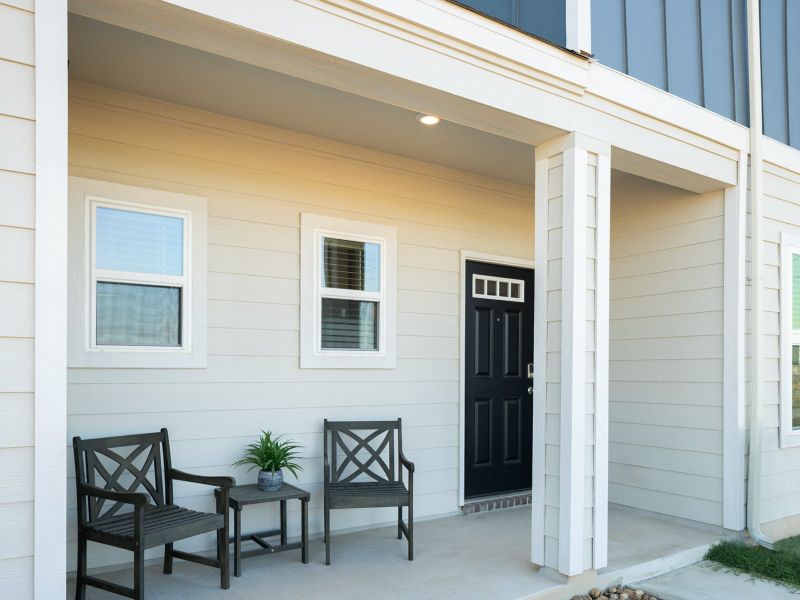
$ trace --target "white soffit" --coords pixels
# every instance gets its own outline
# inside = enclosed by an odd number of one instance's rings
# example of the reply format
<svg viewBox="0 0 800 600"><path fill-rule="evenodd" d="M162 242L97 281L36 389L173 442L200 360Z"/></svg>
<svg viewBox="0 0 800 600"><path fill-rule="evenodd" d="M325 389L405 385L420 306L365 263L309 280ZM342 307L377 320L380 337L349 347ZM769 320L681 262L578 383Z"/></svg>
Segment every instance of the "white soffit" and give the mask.
<svg viewBox="0 0 800 600"><path fill-rule="evenodd" d="M70 78L127 92L301 132L526 185L533 185L533 149L530 145L448 121L430 128L419 124L413 111L233 60L76 15L70 15Z"/></svg>

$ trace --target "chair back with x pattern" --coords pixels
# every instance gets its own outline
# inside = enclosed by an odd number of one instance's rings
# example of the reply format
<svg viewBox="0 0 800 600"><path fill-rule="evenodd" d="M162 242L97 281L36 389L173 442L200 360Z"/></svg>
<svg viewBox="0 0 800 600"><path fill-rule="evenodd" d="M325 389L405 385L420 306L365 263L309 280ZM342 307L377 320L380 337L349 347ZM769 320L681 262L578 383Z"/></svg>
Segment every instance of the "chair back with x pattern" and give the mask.
<svg viewBox="0 0 800 600"><path fill-rule="evenodd" d="M382 482L399 481L400 473L396 466L396 455L401 449L402 439L400 435L401 419L394 421L324 421L324 457L329 460L331 483L350 483L358 479L370 481Z"/></svg>
<svg viewBox="0 0 800 600"><path fill-rule="evenodd" d="M155 506L163 506L172 503L172 482L168 475L171 468L168 435L165 428L159 432L89 439L74 438L73 445L75 456L76 482L90 485L118 492L146 492ZM78 518L81 525L112 516L120 511L125 505L120 502L107 501L102 498L84 496L78 492Z"/></svg>

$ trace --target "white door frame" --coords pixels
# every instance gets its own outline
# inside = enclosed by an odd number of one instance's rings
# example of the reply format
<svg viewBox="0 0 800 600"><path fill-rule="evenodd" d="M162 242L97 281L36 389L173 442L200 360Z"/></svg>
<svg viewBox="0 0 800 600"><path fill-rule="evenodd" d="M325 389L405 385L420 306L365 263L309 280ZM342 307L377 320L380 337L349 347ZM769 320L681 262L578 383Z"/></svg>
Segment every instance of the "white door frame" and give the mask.
<svg viewBox="0 0 800 600"><path fill-rule="evenodd" d="M459 317L460 321L459 350L459 482L458 498L459 508L465 505L465 486L464 482L465 474L465 384L465 353L466 349L465 330L466 306L466 261L474 261L496 265L524 268L534 270L535 261L531 259L499 255L467 250L461 250L460 263L460 290Z"/></svg>

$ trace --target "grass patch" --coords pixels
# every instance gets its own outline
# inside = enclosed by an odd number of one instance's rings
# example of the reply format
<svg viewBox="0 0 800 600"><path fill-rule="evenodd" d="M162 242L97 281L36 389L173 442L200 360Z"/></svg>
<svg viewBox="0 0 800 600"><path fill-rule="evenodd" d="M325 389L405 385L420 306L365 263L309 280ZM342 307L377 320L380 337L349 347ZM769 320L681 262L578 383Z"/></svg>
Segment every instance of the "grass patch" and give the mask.
<svg viewBox="0 0 800 600"><path fill-rule="evenodd" d="M711 547L704 558L713 561L731 569L777 581L795 590L800 590L800 537L794 537L777 543L774 551L768 550L760 546L752 546L732 541L723 541Z"/></svg>

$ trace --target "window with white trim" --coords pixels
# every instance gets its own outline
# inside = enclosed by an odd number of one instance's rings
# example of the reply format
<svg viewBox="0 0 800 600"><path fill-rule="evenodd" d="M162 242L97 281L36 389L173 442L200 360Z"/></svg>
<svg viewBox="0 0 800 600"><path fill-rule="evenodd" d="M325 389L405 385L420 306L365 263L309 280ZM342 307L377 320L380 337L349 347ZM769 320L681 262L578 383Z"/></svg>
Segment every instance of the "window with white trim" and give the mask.
<svg viewBox="0 0 800 600"><path fill-rule="evenodd" d="M782 446L793 446L800 445L800 236L783 233L781 239L781 379L780 436Z"/></svg>
<svg viewBox="0 0 800 600"><path fill-rule="evenodd" d="M396 309L396 230L391 227L328 217L303 214L302 218L301 237L301 366L305 368L393 368L396 363L395 351Z"/></svg>
<svg viewBox="0 0 800 600"><path fill-rule="evenodd" d="M70 178L70 366L148 367L204 367L206 360L206 248L206 201L202 198L78 178Z"/></svg>
<svg viewBox="0 0 800 600"><path fill-rule="evenodd" d="M189 320L184 317L189 311L187 243L191 233L191 215L186 211L153 208L99 199L90 199L92 248L90 348L110 347L165 348L182 348L190 346Z"/></svg>

